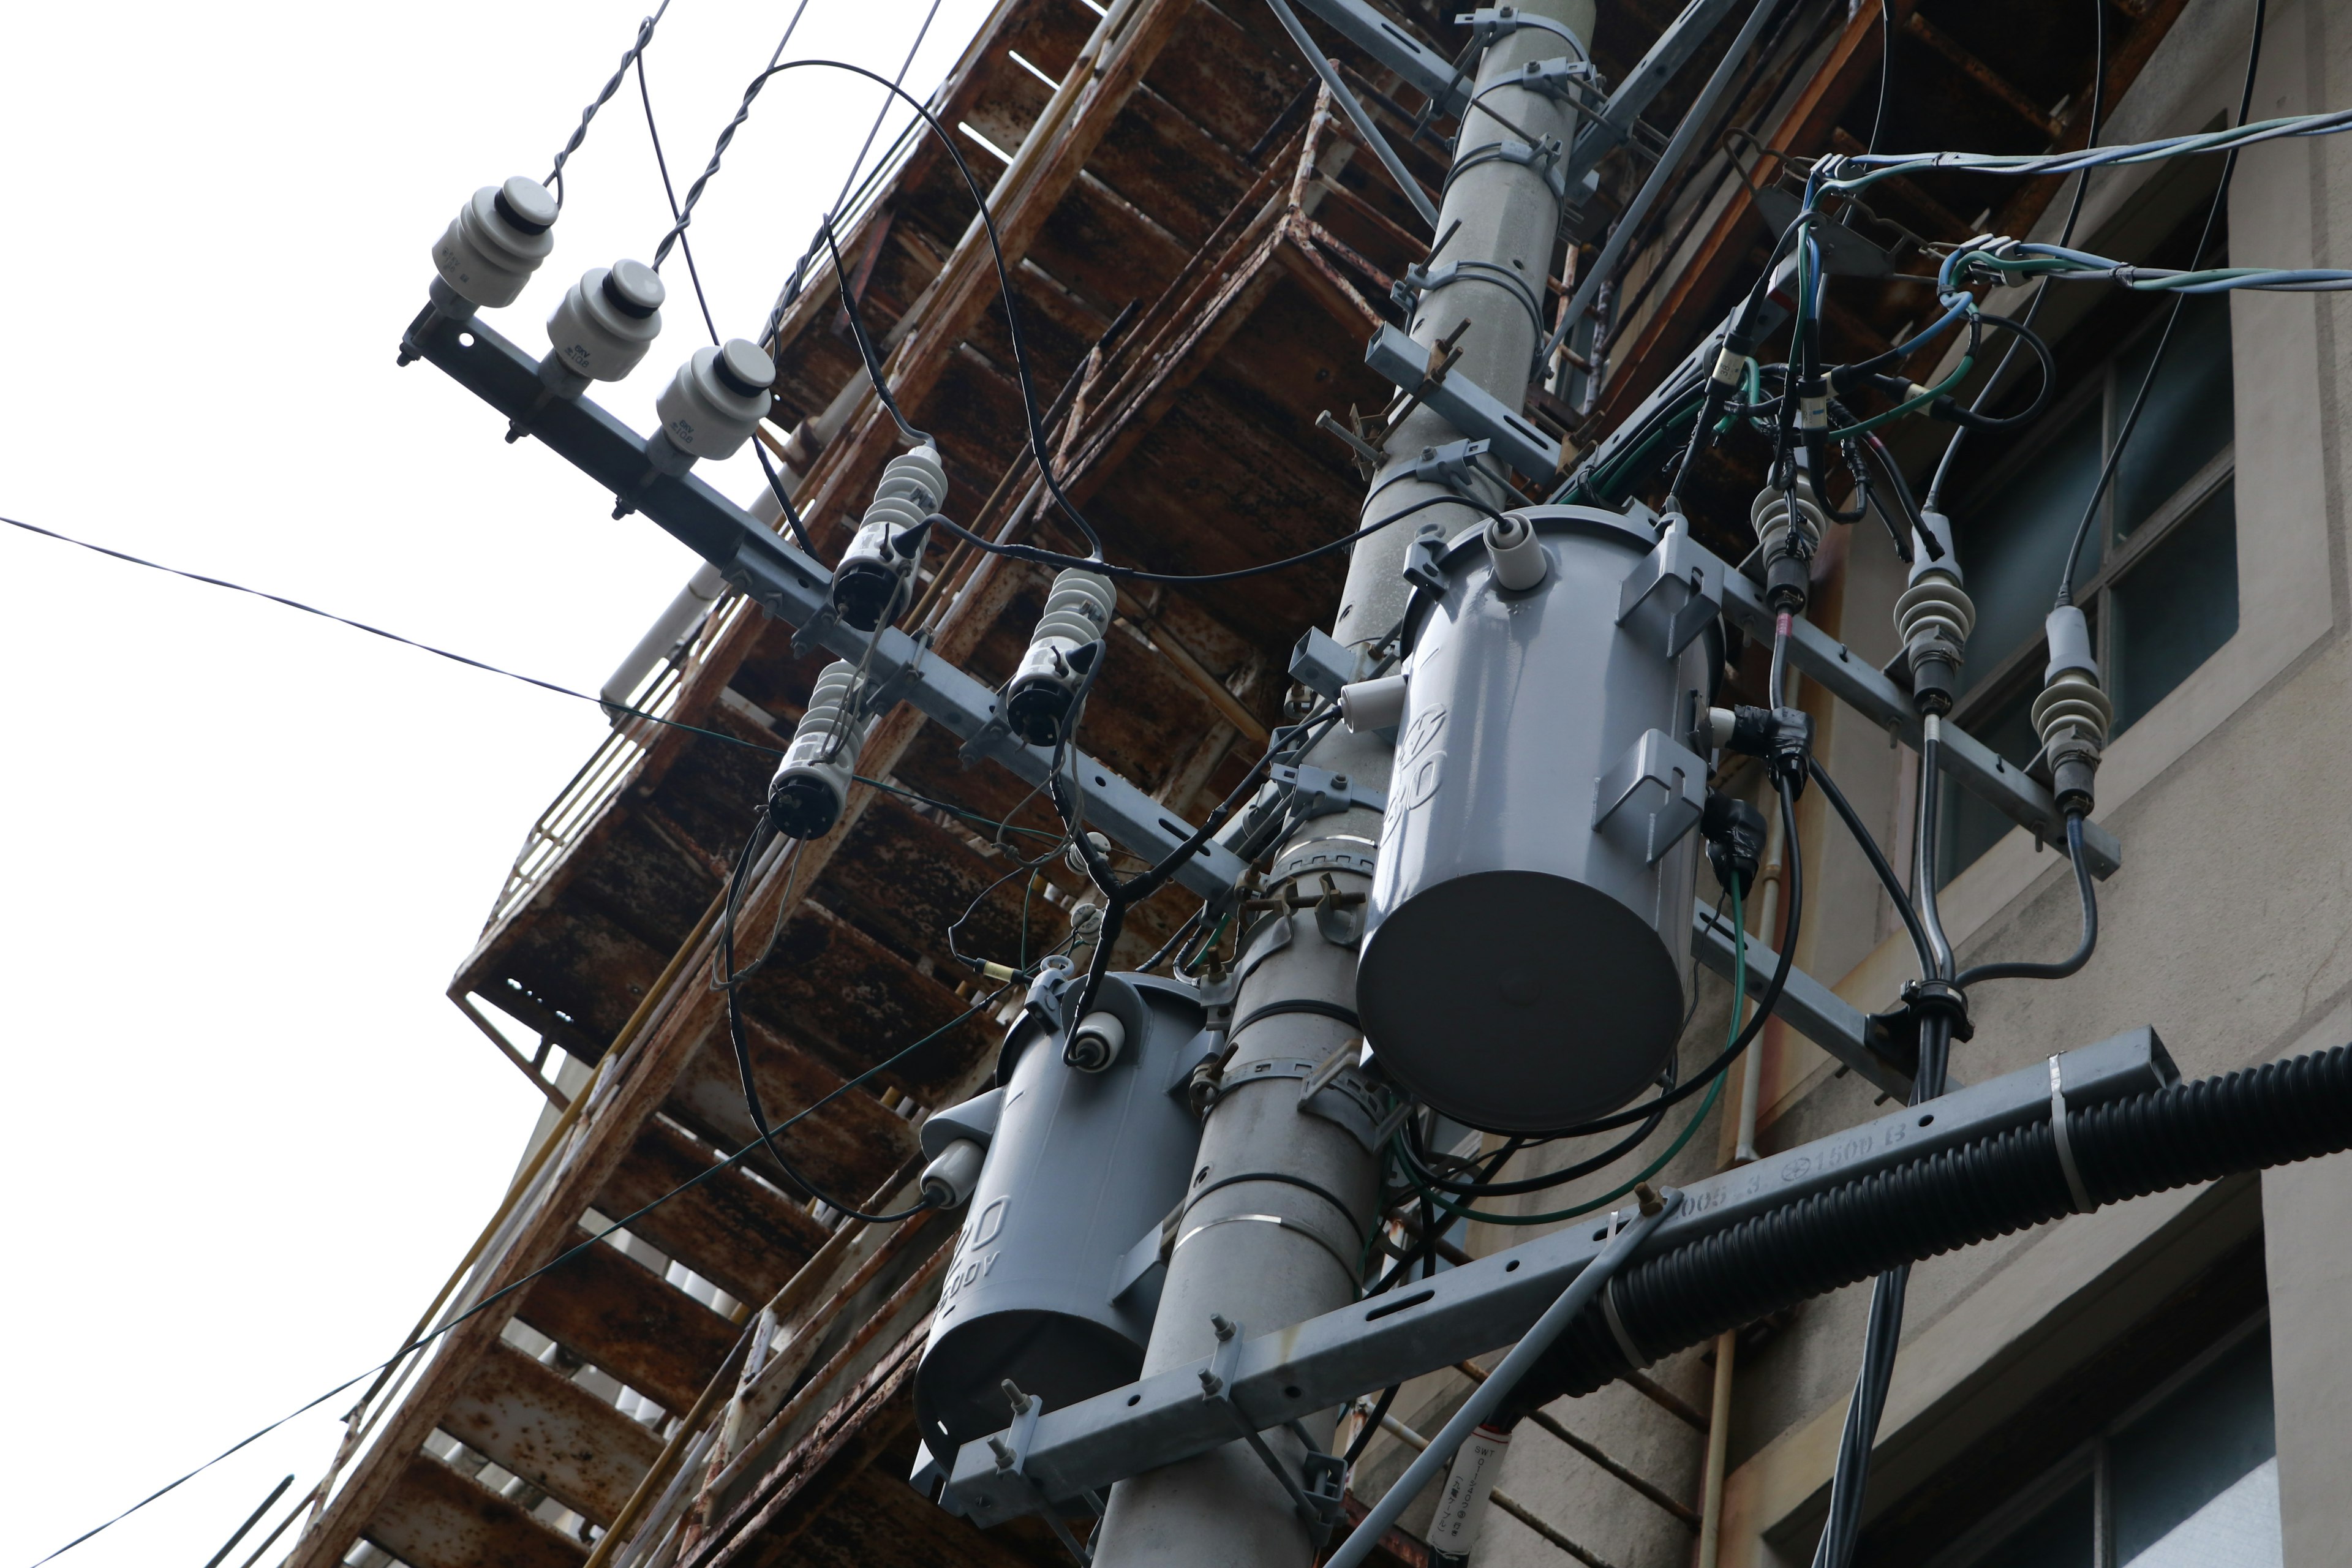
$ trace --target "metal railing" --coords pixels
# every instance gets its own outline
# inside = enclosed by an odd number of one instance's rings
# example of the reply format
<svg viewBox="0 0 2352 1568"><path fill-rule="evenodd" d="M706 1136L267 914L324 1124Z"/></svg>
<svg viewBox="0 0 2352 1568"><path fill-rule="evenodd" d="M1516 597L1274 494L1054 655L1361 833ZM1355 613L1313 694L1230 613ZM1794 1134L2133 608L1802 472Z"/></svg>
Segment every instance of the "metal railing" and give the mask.
<svg viewBox="0 0 2352 1568"><path fill-rule="evenodd" d="M628 704L635 712L620 720L529 830L486 920L485 931L527 900L545 881L555 867L619 793L676 704L686 679L744 612L750 602L730 591L705 617L699 627L646 677Z"/></svg>

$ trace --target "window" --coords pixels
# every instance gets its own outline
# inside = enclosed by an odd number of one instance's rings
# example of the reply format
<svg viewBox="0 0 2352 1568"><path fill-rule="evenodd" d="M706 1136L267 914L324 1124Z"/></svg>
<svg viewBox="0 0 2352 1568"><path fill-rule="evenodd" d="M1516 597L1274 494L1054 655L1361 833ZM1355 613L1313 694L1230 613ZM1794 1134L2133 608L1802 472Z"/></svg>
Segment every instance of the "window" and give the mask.
<svg viewBox="0 0 2352 1568"><path fill-rule="evenodd" d="M2189 296L2074 570L2074 597L2090 617L2118 735L2145 715L2235 633L2239 620L2229 306L2226 296ZM1986 459L1983 480L1955 509L1956 546L1978 614L1954 720L2021 768L2033 763L2041 747L2028 714L2047 661L2042 629L2074 531L2149 366L2171 302L2130 297L2092 315L2059 347L2064 387L2043 418L1998 453L1992 441L1963 451L1967 460ZM1948 882L2011 829L2010 819L1962 790L1947 789L1939 835L1939 879ZM2201 210L2171 246L2179 251L2194 243Z"/></svg>
<svg viewBox="0 0 2352 1568"><path fill-rule="evenodd" d="M2242 1330L2089 1444L2041 1485L1997 1511L1932 1568L2281 1568L2283 1559L2267 1326L2258 1321Z"/></svg>

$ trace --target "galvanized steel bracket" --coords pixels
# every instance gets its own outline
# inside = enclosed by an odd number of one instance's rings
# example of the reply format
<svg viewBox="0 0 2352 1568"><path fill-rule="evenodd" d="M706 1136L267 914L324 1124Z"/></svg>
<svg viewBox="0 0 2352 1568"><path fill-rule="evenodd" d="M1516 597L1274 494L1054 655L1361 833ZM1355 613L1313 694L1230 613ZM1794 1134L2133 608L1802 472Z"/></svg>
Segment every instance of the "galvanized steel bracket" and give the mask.
<svg viewBox="0 0 2352 1568"><path fill-rule="evenodd" d="M1367 345L1366 364L1410 395L1414 395L1466 436L1488 439L1495 455L1523 474L1540 479L1555 473L1560 463L1560 447L1539 429L1466 377L1432 374L1431 352L1397 327L1384 324Z"/></svg>
<svg viewBox="0 0 2352 1568"><path fill-rule="evenodd" d="M1268 773L1276 782L1292 787L1295 816L1301 821L1335 814L1359 806L1385 814L1388 799L1383 792L1368 789L1349 775L1309 765L1275 764Z"/></svg>
<svg viewBox="0 0 2352 1568"><path fill-rule="evenodd" d="M1707 767L1696 755L1658 729L1650 729L1596 782L1593 830L1600 833L1613 821L1622 824L1615 831L1637 833L1648 863L1654 864L1696 825L1704 809ZM1629 805L1645 785L1654 786L1656 805L1646 807Z"/></svg>
<svg viewBox="0 0 2352 1568"><path fill-rule="evenodd" d="M1679 528L1671 528L1651 553L1626 578L1621 592L1618 623L1653 642L1665 658L1674 658L1722 613L1724 563Z"/></svg>
<svg viewBox="0 0 2352 1568"><path fill-rule="evenodd" d="M1474 476L1477 459L1486 456L1492 447L1489 439L1465 439L1424 448L1413 469L1414 477L1421 481L1437 484L1447 484Z"/></svg>

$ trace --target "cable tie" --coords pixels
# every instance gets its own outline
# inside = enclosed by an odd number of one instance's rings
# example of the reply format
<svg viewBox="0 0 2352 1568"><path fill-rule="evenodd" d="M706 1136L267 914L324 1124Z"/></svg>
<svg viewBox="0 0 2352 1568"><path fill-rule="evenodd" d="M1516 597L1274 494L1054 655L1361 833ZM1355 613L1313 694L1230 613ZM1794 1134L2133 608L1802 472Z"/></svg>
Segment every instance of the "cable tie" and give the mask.
<svg viewBox="0 0 2352 1568"><path fill-rule="evenodd" d="M2053 1054L2049 1059L2053 1132L2056 1152L2070 1194L2074 1214L2088 1214L2097 1206L2089 1195L2072 1149L2068 1127L2068 1114L2062 1081L2061 1058Z"/></svg>
<svg viewBox="0 0 2352 1568"><path fill-rule="evenodd" d="M1653 1359L1645 1354L1634 1342L1622 1322L1615 1300L1615 1289L1619 1277L1613 1274L1600 1291L1602 1314L1618 1349L1625 1356L1629 1365L1636 1370L1648 1366Z"/></svg>

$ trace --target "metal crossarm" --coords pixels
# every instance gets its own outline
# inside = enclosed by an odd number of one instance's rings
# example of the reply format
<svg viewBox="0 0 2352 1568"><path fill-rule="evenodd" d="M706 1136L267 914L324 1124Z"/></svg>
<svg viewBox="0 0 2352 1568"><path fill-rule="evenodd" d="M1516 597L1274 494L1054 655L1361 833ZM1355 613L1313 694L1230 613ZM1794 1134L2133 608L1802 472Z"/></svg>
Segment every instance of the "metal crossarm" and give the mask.
<svg viewBox="0 0 2352 1568"><path fill-rule="evenodd" d="M819 625L816 640L840 657L855 660L866 656L866 637L827 616L830 573L695 476L677 478L653 471L645 456L645 438L590 399L548 399L533 358L478 321L457 321L427 310L409 330L406 344L718 568L731 584L770 614L798 628ZM965 742L982 734L998 716L999 694L974 677L934 656L903 631L887 627L877 637L867 668L876 687L904 690L906 701ZM1089 823L1139 857L1155 863L1175 851L1194 830L1137 785L1080 752L1071 761L1083 783ZM1204 899L1227 893L1247 868L1232 850L1213 842L1202 845L1175 874L1175 879ZM981 751L1029 784L1043 784L1051 766L1048 750L1022 744L1000 730Z"/></svg>

